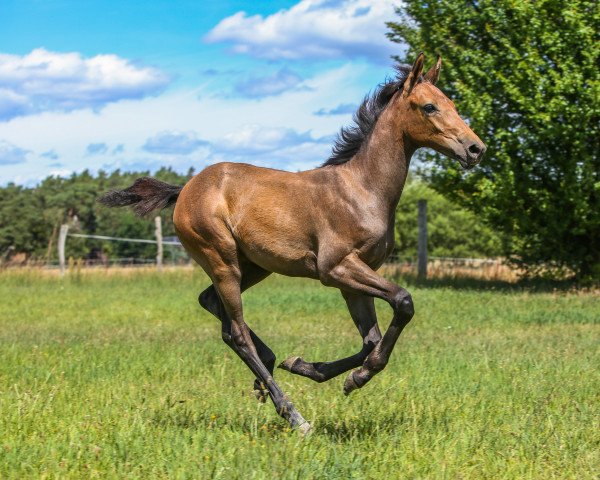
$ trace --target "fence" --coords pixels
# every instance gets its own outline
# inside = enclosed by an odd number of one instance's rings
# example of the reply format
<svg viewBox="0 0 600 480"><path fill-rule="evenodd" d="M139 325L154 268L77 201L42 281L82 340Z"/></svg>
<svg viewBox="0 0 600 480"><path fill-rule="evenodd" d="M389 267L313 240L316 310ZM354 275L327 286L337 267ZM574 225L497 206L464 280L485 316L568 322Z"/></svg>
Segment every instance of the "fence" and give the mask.
<svg viewBox="0 0 600 480"><path fill-rule="evenodd" d="M502 259L456 258L428 256L427 239L427 200L418 200L418 240L417 257L413 259L402 258L394 254L388 258L384 267L395 271L414 274L421 279L446 275L461 275L474 276L482 278L500 278L507 279L515 277L516 273L506 266ZM111 265L130 266L140 266L155 265L159 272L163 266L164 245L183 247L176 237L163 238L161 218L157 216L154 220L155 224L155 239L129 238L101 235L96 235L70 232L70 226L65 224L60 227L57 245L58 251L58 263L45 261L27 261L26 266L36 266L53 268L58 267L62 276L66 272L66 251L68 238L79 238L118 242L143 243L156 245L156 256L154 260L128 257L124 258L86 259L81 263L86 266L102 266L107 267Z"/></svg>
<svg viewBox="0 0 600 480"><path fill-rule="evenodd" d="M493 280L509 282L516 282L519 278L519 271L507 265L505 259L499 258L458 258L429 256L427 264L427 279L450 279L467 278L481 280ZM415 276L419 279L419 268L422 268L417 259L406 259L392 254L382 268L386 274Z"/></svg>
<svg viewBox="0 0 600 480"><path fill-rule="evenodd" d="M157 244L157 252L155 262L145 262L148 263L155 263L159 271L162 270L163 262L163 245L171 245L182 246L179 240L164 240L162 234L162 221L160 216L154 218L155 224L155 240L117 237L98 235L83 234L73 233L69 233L69 225L63 224L60 229L58 243L58 263L61 276L64 275L66 265L65 256L66 243L67 237L98 239L108 241L115 241L135 243Z"/></svg>

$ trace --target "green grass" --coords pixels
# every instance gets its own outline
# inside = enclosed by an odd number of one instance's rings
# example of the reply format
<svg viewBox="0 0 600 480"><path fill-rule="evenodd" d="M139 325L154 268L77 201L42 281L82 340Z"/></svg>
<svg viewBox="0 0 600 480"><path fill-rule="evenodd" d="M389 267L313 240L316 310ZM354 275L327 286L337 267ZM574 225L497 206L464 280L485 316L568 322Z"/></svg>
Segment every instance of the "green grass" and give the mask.
<svg viewBox="0 0 600 480"><path fill-rule="evenodd" d="M341 392L345 375L320 385L279 370L276 378L315 430L307 440L290 431L271 405L258 403L252 395L253 375L221 341L218 322L197 306L197 294L209 284L198 270L124 275L75 275L71 279L41 278L35 273L0 273L0 478L283 478L425 478L432 479L565 478L596 478L600 470L599 403L600 381L600 299L592 294L551 292L535 293L514 289L490 290L411 286L417 313L399 341L388 367L365 387L346 398ZM272 277L245 294L246 320L281 359L294 354L310 360L332 360L355 352L361 343L338 292L308 280ZM381 325L386 328L391 313L384 303L377 305Z"/></svg>

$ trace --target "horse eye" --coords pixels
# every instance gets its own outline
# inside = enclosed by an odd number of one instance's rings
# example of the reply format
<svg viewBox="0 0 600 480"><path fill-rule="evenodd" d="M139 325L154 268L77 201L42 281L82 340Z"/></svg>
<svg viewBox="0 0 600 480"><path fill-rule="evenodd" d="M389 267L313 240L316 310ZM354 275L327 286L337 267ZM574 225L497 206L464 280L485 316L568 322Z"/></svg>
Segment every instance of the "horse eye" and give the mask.
<svg viewBox="0 0 600 480"><path fill-rule="evenodd" d="M431 114L438 110L437 109L433 104L426 104L423 108L426 114Z"/></svg>

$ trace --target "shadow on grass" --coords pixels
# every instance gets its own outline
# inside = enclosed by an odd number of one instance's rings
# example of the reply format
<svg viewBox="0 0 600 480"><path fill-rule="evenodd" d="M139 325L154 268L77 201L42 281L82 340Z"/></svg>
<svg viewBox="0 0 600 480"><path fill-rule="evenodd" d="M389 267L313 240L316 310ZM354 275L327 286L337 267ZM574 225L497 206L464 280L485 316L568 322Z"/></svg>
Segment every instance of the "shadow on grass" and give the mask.
<svg viewBox="0 0 600 480"><path fill-rule="evenodd" d="M556 280L539 278L533 279L523 279L516 282L512 282L499 280L488 280L465 277L455 277L449 276L419 280L415 274L402 273L391 275L390 278L397 283L404 286L410 286L422 288L448 288L462 290L489 291L488 290L511 292L553 292L558 291L562 292L575 291L589 289L589 286L580 284L574 280Z"/></svg>
<svg viewBox="0 0 600 480"><path fill-rule="evenodd" d="M166 405L153 409L150 413L148 419L151 424L162 429L167 428L174 428L180 430L188 430L217 431L225 429L245 434L252 438L275 438L301 435L297 432L292 431L286 421L276 416L274 411L272 417L268 419L263 418L258 422L251 416L234 415L230 417L222 417L210 416L205 412L197 411L177 401L177 405ZM311 436L325 437L334 442L343 443L368 439L383 433L388 434L406 430L410 425L411 421L408 416L394 414L387 416L362 417L334 419L330 418L313 419L312 424Z"/></svg>
<svg viewBox="0 0 600 480"><path fill-rule="evenodd" d="M372 418L366 415L351 421L347 419L337 421L329 420L317 420L313 425L313 435L321 435L329 437L333 441L341 443L345 443L357 440L366 440L382 434L397 434L406 431L410 426L410 420L394 415L385 416L381 417L376 415Z"/></svg>

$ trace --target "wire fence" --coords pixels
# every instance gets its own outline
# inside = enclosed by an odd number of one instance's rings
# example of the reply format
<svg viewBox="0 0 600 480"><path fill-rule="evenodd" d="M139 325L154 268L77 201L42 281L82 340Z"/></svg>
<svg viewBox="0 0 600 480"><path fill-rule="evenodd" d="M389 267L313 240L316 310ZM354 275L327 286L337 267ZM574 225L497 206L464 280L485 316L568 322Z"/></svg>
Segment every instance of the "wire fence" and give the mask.
<svg viewBox="0 0 600 480"><path fill-rule="evenodd" d="M97 239L109 241L118 241L132 243L138 243L157 244L157 240L144 239L128 238L108 236L84 234L68 233L68 237ZM166 238L162 240L162 245L173 245L177 246L182 247L181 241L177 240L167 240Z"/></svg>
<svg viewBox="0 0 600 480"><path fill-rule="evenodd" d="M517 275L515 271L506 265L504 259L438 257L430 256L428 260L428 278L465 277L484 279L511 280L517 280ZM90 259L69 257L67 268L82 268L98 270L104 269L153 267L157 264L155 258L124 257L99 259ZM385 273L416 276L418 271L418 263L416 258L407 258L396 254L389 257L381 268ZM17 259L17 261L0 263L0 269L39 268L49 270L59 270L60 266L57 260L48 261L43 259ZM163 265L171 267L188 266L193 263L187 255L182 255L177 258L167 258L163 259Z"/></svg>
<svg viewBox="0 0 600 480"><path fill-rule="evenodd" d="M49 246L47 259L29 259L18 254L13 256L5 254L0 257L0 268L37 267L47 269L59 269L62 276L68 267L104 268L117 267L147 267L155 264L159 271L163 265L188 265L192 262L177 237L163 237L161 219L158 215L155 219L155 239L129 238L114 236L70 232L71 225L65 224L61 226L57 242L58 260L47 260L51 258ZM511 280L516 279L518 273L508 267L503 259L481 258L461 258L429 256L427 250L427 234L426 201L419 201L419 233L417 254L415 258L408 258L399 252L394 252L381 268L393 274L414 274L420 279L441 277L464 276L485 279L494 279ZM97 252L93 255L75 259L68 255L67 238L92 239L107 242L121 242L151 244L156 245L156 258L140 258L134 257L112 258L102 251ZM170 249L170 253L165 260L163 246L173 247L177 254Z"/></svg>
<svg viewBox="0 0 600 480"><path fill-rule="evenodd" d="M99 268L120 267L152 266L156 264L155 258L145 258L129 257L101 259L95 259L77 258L69 257L70 263L79 265L79 266ZM0 267L5 268L33 268L58 269L60 265L58 260L32 259L18 260L8 262L0 263ZM178 261L168 262L167 260L166 264L179 265L190 263Z"/></svg>

